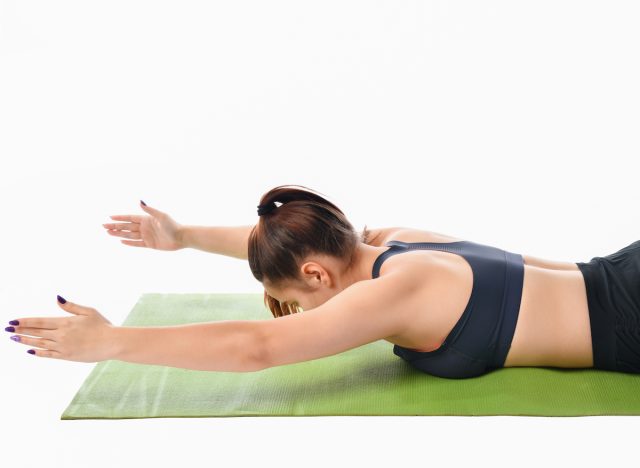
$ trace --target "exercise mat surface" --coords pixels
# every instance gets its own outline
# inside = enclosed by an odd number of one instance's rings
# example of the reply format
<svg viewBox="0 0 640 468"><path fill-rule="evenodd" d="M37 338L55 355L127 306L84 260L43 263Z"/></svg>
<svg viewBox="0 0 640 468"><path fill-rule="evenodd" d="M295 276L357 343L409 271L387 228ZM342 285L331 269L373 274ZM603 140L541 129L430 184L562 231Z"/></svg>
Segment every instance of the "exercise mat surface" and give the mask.
<svg viewBox="0 0 640 468"><path fill-rule="evenodd" d="M445 379L417 371L391 352L394 344L380 340L361 347L324 358L251 372L213 372L131 363L115 360L103 361L96 364L62 415L61 419L107 419L173 417L380 415L518 415L541 416L640 415L640 375L591 369L538 368L528 367L505 368L471 379ZM122 325L127 326L161 326L223 320L275 320L262 301L262 294L174 294L149 293L142 295Z"/></svg>

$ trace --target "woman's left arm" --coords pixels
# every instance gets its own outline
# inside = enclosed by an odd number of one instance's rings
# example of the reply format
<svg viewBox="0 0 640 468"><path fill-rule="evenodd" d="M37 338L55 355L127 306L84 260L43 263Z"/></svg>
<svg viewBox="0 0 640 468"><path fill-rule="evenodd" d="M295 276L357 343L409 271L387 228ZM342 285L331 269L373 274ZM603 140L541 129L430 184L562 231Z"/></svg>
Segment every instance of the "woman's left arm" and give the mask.
<svg viewBox="0 0 640 468"><path fill-rule="evenodd" d="M248 372L261 370L265 367L262 362L263 355L257 329L262 320L224 320L212 322L186 324L174 326L146 327L114 327L112 331L112 359L136 363L160 365L197 370L211 371Z"/></svg>
<svg viewBox="0 0 640 468"><path fill-rule="evenodd" d="M70 302L59 304L61 308L74 315L66 317L19 318L20 325L15 327L15 333L38 337L20 336L20 342L45 349L35 350L38 356L85 362L94 362L113 359L129 362L210 371L248 372L330 356L371 342L400 334L409 326L413 312L407 308L419 285L425 286L424 280L408 269L388 273L378 278L356 282L318 307L303 312L266 320L233 320L155 327L136 327L114 326L95 309Z"/></svg>
<svg viewBox="0 0 640 468"><path fill-rule="evenodd" d="M210 371L248 372L264 369L263 356L258 330L262 320L233 320L154 327L135 327L113 326L97 309L66 301L57 303L64 310L73 315L64 317L31 317L12 320L6 330L15 333L14 340L31 347L36 356L83 362L95 362L114 359L129 362Z"/></svg>

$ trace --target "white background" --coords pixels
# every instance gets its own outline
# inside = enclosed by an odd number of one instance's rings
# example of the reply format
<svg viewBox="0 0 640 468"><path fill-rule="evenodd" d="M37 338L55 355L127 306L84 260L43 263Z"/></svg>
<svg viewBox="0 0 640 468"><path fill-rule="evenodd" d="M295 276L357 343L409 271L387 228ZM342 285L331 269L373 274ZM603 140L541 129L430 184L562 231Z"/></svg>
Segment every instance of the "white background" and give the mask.
<svg viewBox="0 0 640 468"><path fill-rule="evenodd" d="M0 292L4 323L16 317L65 315L55 303L56 294L98 309L116 325L122 322L141 294L149 292L262 292L244 261L192 250L162 252L125 246L101 228L111 214L141 213L139 198L186 224L237 225L256 223L259 197L276 184L301 184L325 193L343 209L356 228L404 225L441 232L514 251L556 260L581 261L612 252L640 238L638 187L640 109L640 7L633 1L293 1L168 2L4 1L0 1ZM178 419L59 421L59 417L94 365L32 356L7 334L1 351L3 416L0 429L3 466L73 467L160 466L205 462L214 466L384 466L395 465L538 466L543 463L593 466L634 460L640 417L354 417Z"/></svg>

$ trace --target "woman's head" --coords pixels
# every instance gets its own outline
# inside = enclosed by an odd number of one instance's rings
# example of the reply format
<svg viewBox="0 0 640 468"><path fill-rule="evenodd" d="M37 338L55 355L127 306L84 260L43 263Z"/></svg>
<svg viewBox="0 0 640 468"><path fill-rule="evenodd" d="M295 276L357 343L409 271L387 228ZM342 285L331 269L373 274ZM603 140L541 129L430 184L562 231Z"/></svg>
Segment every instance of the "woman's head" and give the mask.
<svg viewBox="0 0 640 468"><path fill-rule="evenodd" d="M359 242L364 242L368 233L366 227L360 235L337 206L309 188L298 185L283 185L271 189L260 198L259 207L267 206L275 202L276 208L271 210L267 208L249 235L248 244L248 262L254 277L265 286L265 303L275 317L298 312L299 308L308 309L323 303L339 292L340 285L336 283L336 275L344 274L351 267Z"/></svg>

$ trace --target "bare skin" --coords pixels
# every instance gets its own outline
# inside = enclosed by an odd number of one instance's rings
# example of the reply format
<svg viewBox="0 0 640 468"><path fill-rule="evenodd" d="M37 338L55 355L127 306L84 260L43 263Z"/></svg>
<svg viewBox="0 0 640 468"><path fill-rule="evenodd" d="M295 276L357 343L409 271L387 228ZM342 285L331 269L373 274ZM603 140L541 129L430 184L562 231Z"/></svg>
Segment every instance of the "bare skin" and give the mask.
<svg viewBox="0 0 640 468"><path fill-rule="evenodd" d="M524 255L524 277L523 292L517 325L509 352L504 367L520 366L593 367L591 334L585 284L582 274L575 263L550 261ZM430 294L425 300L429 307L415 313L415 325L409 333L392 341L400 345L422 351L431 351L438 348L460 317L466 306L471 293L473 277L471 268L464 258L454 253L430 250L417 250L388 258L381 267L381 275L394 268L402 268L402 262L410 262L409 256L422 257L419 261L430 262L424 257L434 257L452 274L441 278L436 294ZM435 233L416 230L403 230L391 234L389 240L393 239L408 242L454 242L462 239ZM439 281L437 274L432 281Z"/></svg>
<svg viewBox="0 0 640 468"><path fill-rule="evenodd" d="M584 278L575 263L545 260L523 254L525 265L523 291L517 326L504 366L593 367L593 362L589 317ZM420 351L431 351L438 348L460 317L470 297L473 281L472 270L467 261L456 253L432 250L417 250L389 257L380 269L380 277L397 270L410 270L412 279L422 284L411 297L398 297L407 313L403 312L404 332L385 338L389 342ZM310 255L300 267L301 283L285 285L273 285L265 281L264 286L269 294L282 302L296 303L305 310L317 307L356 282L370 279L374 260L389 248L383 245L390 240L409 242L454 242L462 239L434 232L400 227L372 230L375 235L370 244L359 243L351 265L347 265L340 259L319 255ZM164 213L151 207L141 206L151 216L129 215L112 216L115 222L104 225L110 235L127 238L121 242L127 245L167 250L189 247L243 259L247 258L246 242L251 226L220 227L182 226Z"/></svg>
<svg viewBox="0 0 640 468"><path fill-rule="evenodd" d="M575 263L550 261L523 255L525 264L523 292L516 329L504 366L543 366L576 368L593 366L591 335L585 284L582 274ZM432 250L417 250L389 257L381 266L380 277L397 269L411 268L415 273L413 277L430 285L411 297L406 298L406 306L412 311L405 316L411 323L403 334L385 338L389 342L419 351L433 351L439 347L463 313L471 294L473 278L471 267L463 257L455 253ZM370 279L374 260L388 248L361 244L352 268L342 271L337 260L310 257L301 269L310 284L324 269L337 278L333 289L318 287L311 294L298 287L279 288L264 283L269 294L281 301L296 302L304 309L316 307L354 282ZM378 243L383 245L390 240L409 242L454 242L462 239L433 232L403 228L388 232Z"/></svg>

